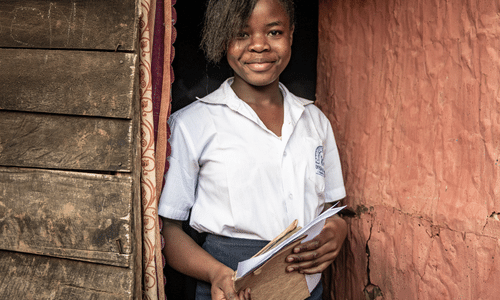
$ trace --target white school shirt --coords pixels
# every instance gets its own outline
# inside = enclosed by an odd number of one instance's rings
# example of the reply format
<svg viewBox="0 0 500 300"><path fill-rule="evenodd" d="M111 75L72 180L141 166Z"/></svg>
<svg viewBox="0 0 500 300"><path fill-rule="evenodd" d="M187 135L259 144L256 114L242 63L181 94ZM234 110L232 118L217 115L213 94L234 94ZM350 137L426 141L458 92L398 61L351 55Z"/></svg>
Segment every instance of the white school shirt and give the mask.
<svg viewBox="0 0 500 300"><path fill-rule="evenodd" d="M206 232L229 237L268 240L272 240L296 219L301 227L316 217L322 211L325 202L333 202L346 196L339 157L331 125L325 115L310 101L293 95L280 83L280 88L284 98L284 123L282 129L282 137L277 136L265 126L250 106L238 98L230 86L232 82L232 77L223 83L219 89L173 114L168 121L171 127L169 167L158 209L159 215L169 219L186 220L190 217L190 225L199 232Z"/></svg>

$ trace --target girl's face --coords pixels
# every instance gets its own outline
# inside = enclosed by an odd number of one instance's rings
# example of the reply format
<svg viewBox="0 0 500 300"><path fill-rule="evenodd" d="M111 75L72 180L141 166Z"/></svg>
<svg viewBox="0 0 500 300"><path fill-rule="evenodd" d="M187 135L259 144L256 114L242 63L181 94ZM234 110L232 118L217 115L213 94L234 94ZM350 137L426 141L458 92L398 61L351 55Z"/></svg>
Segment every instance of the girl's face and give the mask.
<svg viewBox="0 0 500 300"><path fill-rule="evenodd" d="M235 75L234 82L241 81L253 86L266 86L278 80L280 75L287 65L290 59L293 30L290 26L288 15L278 0L259 0L256 5L246 25L240 33L229 44L227 52L227 57L229 64L234 71Z"/></svg>

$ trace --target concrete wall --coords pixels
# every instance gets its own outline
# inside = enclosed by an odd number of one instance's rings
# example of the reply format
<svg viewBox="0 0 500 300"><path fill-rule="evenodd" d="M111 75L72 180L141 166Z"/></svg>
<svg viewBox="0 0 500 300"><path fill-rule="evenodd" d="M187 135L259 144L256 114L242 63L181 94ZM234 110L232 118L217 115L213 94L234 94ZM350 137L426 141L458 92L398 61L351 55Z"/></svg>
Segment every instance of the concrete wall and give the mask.
<svg viewBox="0 0 500 300"><path fill-rule="evenodd" d="M335 265L336 271L333 294L340 299L500 299L500 2L493 0L404 0L319 0L319 43L317 103L329 117L333 125L341 155L348 194L347 202L359 215L349 220L350 230L345 248Z"/></svg>

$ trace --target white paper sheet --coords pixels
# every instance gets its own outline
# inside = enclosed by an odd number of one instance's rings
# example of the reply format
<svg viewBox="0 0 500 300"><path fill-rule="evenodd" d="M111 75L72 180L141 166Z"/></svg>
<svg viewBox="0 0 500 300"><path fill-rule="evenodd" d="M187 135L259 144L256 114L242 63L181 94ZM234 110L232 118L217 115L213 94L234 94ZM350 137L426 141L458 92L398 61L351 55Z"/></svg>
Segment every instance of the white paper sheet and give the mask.
<svg viewBox="0 0 500 300"><path fill-rule="evenodd" d="M309 292L310 294L321 280L321 273L317 273L315 274L306 274L305 277L307 284Z"/></svg>
<svg viewBox="0 0 500 300"><path fill-rule="evenodd" d="M256 269L262 265L275 254L285 247L304 235L308 236L302 240L302 243L312 240L315 237L320 233L325 223L325 219L326 219L336 214L347 206L338 207L332 206L331 208L325 211L311 222L274 248L260 255L238 263L237 274L237 278L242 277ZM316 286L321 278L321 274L315 274L311 275L306 275L306 279L310 293Z"/></svg>

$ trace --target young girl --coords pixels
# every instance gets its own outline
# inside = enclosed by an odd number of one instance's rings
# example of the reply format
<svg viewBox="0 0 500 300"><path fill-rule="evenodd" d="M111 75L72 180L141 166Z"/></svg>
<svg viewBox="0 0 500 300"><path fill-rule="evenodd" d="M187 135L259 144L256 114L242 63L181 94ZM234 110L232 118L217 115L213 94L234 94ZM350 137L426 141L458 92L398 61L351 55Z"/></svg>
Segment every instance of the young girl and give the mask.
<svg viewBox="0 0 500 300"><path fill-rule="evenodd" d="M164 219L165 255L168 263L175 269L199 280L196 293L197 299L251 299L251 291L234 291L232 276L238 262L251 257L296 219L301 227L307 224L335 201L342 199L345 195L339 158L331 126L324 114L310 101L295 96L279 83L279 77L290 60L294 26L294 9L292 0L211 0L208 4L202 43L208 59L217 62L225 55L235 76L227 79L218 90L173 114L169 120L172 134L170 164L159 206L159 214ZM287 257L287 272L310 274L322 272L337 256L347 233L346 222L337 215L327 220L322 231L316 238L295 248L293 253ZM189 219L192 228L209 234L201 248L181 229L181 221ZM308 299L321 299L322 287L319 283Z"/></svg>

